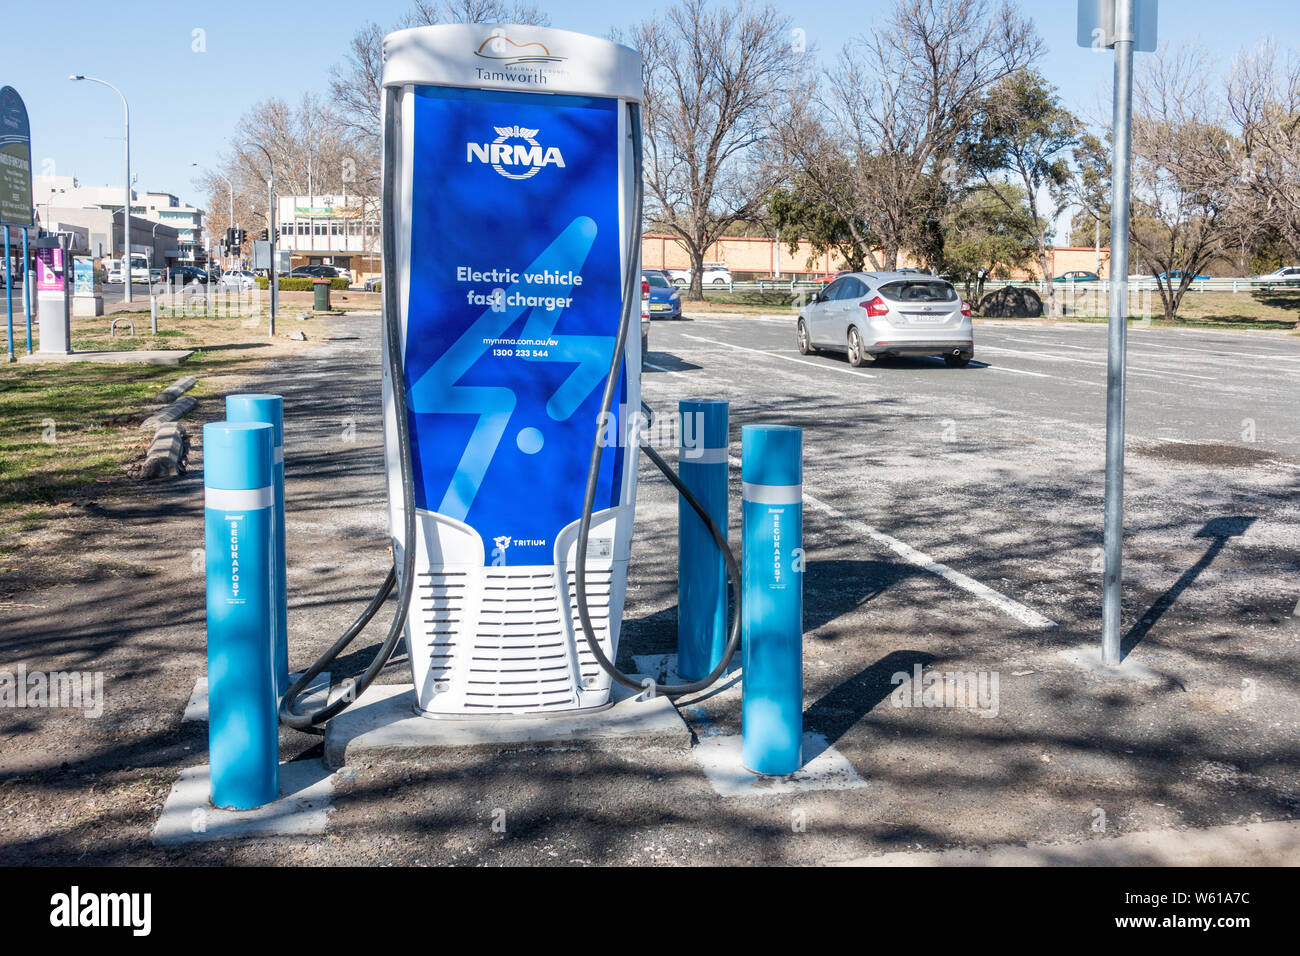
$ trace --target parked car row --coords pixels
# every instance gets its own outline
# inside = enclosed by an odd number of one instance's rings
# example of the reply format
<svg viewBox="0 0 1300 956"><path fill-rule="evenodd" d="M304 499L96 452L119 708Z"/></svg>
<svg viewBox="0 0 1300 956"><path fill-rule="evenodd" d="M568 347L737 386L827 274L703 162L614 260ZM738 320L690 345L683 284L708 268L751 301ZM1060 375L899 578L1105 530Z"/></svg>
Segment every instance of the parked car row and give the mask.
<svg viewBox="0 0 1300 956"><path fill-rule="evenodd" d="M702 263L702 282L707 285L724 285L729 284L733 281L731 273L724 263L716 262ZM666 271L671 282L677 285L685 286L690 284L692 275L692 269Z"/></svg>
<svg viewBox="0 0 1300 956"><path fill-rule="evenodd" d="M663 270L646 269L642 271L642 278L647 287L648 313L651 318L658 317L682 319L681 297L678 288L671 280L667 271Z"/></svg>

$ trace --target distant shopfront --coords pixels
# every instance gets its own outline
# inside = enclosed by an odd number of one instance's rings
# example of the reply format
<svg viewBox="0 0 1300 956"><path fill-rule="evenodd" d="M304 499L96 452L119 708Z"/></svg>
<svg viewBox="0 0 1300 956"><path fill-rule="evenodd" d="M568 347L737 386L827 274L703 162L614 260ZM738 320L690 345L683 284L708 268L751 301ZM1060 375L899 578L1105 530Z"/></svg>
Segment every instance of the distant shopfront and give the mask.
<svg viewBox="0 0 1300 956"><path fill-rule="evenodd" d="M379 207L377 199L345 195L279 197L277 209L280 248L291 253L293 267L304 265L328 265L349 270L355 282L379 273L381 266L381 241Z"/></svg>

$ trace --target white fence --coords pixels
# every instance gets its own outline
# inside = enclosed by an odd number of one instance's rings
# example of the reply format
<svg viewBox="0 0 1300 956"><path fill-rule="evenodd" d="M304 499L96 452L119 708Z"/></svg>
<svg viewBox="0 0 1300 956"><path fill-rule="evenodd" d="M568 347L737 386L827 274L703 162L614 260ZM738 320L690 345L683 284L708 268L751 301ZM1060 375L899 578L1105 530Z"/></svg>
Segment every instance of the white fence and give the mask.
<svg viewBox="0 0 1300 956"><path fill-rule="evenodd" d="M814 290L824 288L829 282L807 279L760 279L725 283L704 282L704 292L749 292L794 294L801 290ZM1187 290L1194 293L1215 292L1240 293L1244 292L1294 289L1300 292L1300 281L1260 280L1248 278L1207 278L1193 281ZM1049 283L1042 280L990 280L983 285L986 292L1007 286L1028 287L1045 296ZM1099 289L1105 294L1109 295L1110 281L1104 278L1096 281L1064 282L1050 282L1057 291L1071 290L1076 292ZM1152 277L1130 278L1129 285L1130 290L1148 290L1157 295L1157 281ZM953 282L959 289L965 286L961 279Z"/></svg>

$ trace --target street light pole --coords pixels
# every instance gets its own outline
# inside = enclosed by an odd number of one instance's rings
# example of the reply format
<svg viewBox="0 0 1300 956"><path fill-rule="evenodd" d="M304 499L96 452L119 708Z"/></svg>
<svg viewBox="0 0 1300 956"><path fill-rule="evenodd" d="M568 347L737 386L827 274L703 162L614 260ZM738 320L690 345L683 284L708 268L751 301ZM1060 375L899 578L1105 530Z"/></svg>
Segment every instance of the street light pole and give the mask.
<svg viewBox="0 0 1300 956"><path fill-rule="evenodd" d="M125 96L118 88L104 80L83 75L73 75L68 78L73 81L86 81L100 84L111 89L121 97L124 109L125 149L125 196L123 230L124 247L123 266L125 294L123 299L128 303L132 302L132 274L130 244L131 224L130 210L132 198L130 163L129 106Z"/></svg>
<svg viewBox="0 0 1300 956"><path fill-rule="evenodd" d="M270 243L270 263L268 273L269 278L270 302L269 335L274 338L278 299L278 278L275 259L276 239L273 160L268 150L259 143L249 141L243 145L256 147L262 151L268 160L268 239Z"/></svg>
<svg viewBox="0 0 1300 956"><path fill-rule="evenodd" d="M1105 484L1102 655L1105 664L1121 663L1121 619L1126 346L1128 297L1132 103L1133 95L1133 57L1136 34L1135 0L1115 0L1114 86L1111 242L1108 346L1106 462Z"/></svg>
<svg viewBox="0 0 1300 956"><path fill-rule="evenodd" d="M213 173L227 182L229 191L229 220L228 224L231 229L235 227L234 216L233 187L233 182L231 178L219 173ZM190 165L197 168L199 164L193 163ZM227 258L230 258L229 250L227 250Z"/></svg>

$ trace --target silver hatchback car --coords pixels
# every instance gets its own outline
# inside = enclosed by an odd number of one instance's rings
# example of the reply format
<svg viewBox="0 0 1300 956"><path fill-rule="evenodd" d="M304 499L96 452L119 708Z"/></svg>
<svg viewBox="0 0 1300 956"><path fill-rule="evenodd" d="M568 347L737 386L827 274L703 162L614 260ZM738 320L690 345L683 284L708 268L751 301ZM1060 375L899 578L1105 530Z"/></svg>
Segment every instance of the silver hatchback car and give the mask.
<svg viewBox="0 0 1300 956"><path fill-rule="evenodd" d="M798 350L805 355L822 350L846 352L851 366L860 367L887 355L908 356L942 356L949 367L963 368L974 358L972 311L948 281L932 276L913 273L844 273L818 294L800 311L797 326Z"/></svg>

